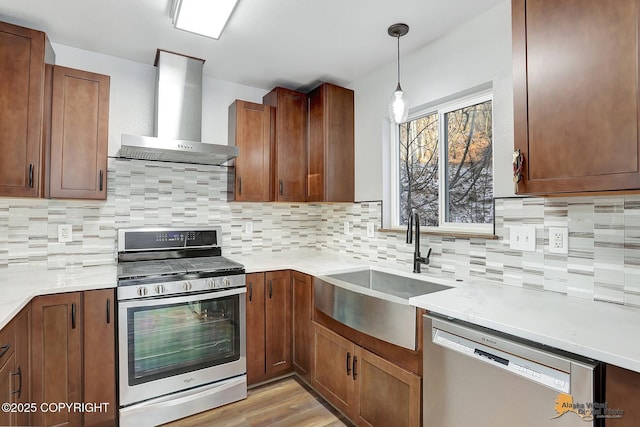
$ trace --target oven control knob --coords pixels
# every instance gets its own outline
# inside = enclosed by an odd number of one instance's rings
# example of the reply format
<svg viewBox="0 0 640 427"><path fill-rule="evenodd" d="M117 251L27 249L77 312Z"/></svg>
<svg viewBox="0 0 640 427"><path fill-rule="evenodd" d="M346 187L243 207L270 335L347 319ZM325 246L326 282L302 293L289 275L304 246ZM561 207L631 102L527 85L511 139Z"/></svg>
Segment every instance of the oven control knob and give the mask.
<svg viewBox="0 0 640 427"><path fill-rule="evenodd" d="M230 282L229 278L225 277L224 279L223 277L222 283L223 287L229 287L231 283Z"/></svg>
<svg viewBox="0 0 640 427"><path fill-rule="evenodd" d="M214 279L209 279L207 282L207 284L210 289L215 287L215 283Z"/></svg>
<svg viewBox="0 0 640 427"><path fill-rule="evenodd" d="M155 289L156 294L160 294L164 293L165 290L163 285L156 285L154 289Z"/></svg>
<svg viewBox="0 0 640 427"><path fill-rule="evenodd" d="M190 291L192 289L192 285L191 282L184 282L183 287L184 290L186 291Z"/></svg>
<svg viewBox="0 0 640 427"><path fill-rule="evenodd" d="M137 290L137 294L142 297L147 295L148 291L146 287L138 287Z"/></svg>

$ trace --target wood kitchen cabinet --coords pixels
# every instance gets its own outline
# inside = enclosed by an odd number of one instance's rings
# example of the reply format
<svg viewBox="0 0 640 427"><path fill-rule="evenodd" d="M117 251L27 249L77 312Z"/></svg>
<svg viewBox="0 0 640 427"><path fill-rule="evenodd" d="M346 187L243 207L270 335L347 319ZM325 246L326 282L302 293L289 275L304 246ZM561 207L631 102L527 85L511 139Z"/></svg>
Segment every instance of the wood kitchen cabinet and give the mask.
<svg viewBox="0 0 640 427"><path fill-rule="evenodd" d="M42 32L6 23L0 21L0 124L0 149L3 153L0 157L0 196L15 196L38 197L41 190L43 122L43 108L45 77L45 62L53 64L55 57L46 35Z"/></svg>
<svg viewBox="0 0 640 427"><path fill-rule="evenodd" d="M81 292L75 292L37 297L32 302L32 399L39 409L42 403L74 403L82 401L82 332L81 323L82 317ZM79 426L82 422L82 413L72 411L37 411L32 414L32 424L44 426Z"/></svg>
<svg viewBox="0 0 640 427"><path fill-rule="evenodd" d="M104 289L83 292L83 375L83 401L89 403L107 403L106 407L100 411L84 412L84 425L88 427L113 427L117 416L116 395L116 367L115 294L115 289Z"/></svg>
<svg viewBox="0 0 640 427"><path fill-rule="evenodd" d="M314 365L312 371L312 386L337 408L358 425L373 426L419 426L421 411L421 378L372 353L324 327L314 322L313 333Z"/></svg>
<svg viewBox="0 0 640 427"><path fill-rule="evenodd" d="M110 77L105 75L53 65L51 74L50 139L47 155L51 161L48 165L49 177L49 184L45 191L45 197L58 198L91 199L106 200L106 194Z"/></svg>
<svg viewBox="0 0 640 427"><path fill-rule="evenodd" d="M234 167L229 168L229 183L234 187L229 200L242 201L269 201L273 199L273 185L271 163L275 126L275 108L266 105L237 100L229 108L229 138L228 145L239 147L239 155L234 161Z"/></svg>
<svg viewBox="0 0 640 427"><path fill-rule="evenodd" d="M292 368L291 355L291 278L289 270L248 274L246 278L247 288L247 384L253 384L273 378L290 372Z"/></svg>
<svg viewBox="0 0 640 427"><path fill-rule="evenodd" d="M518 194L544 194L615 190L640 189L639 96L638 40L637 23L640 16L640 6L637 0L619 0L611 3L593 0L512 0L513 58L514 70L514 146L524 154L523 178L518 188Z"/></svg>
<svg viewBox="0 0 640 427"><path fill-rule="evenodd" d="M294 271L291 272L292 300L292 344L293 346L292 361L294 369L299 376L309 384L311 381L312 351L312 319L313 297L312 278L305 274Z"/></svg>
<svg viewBox="0 0 640 427"><path fill-rule="evenodd" d="M307 202L354 202L354 91L328 83L324 83L309 94L309 110L308 167Z"/></svg>
<svg viewBox="0 0 640 427"><path fill-rule="evenodd" d="M14 372L16 371L15 348L15 334L13 321L0 330L0 403L15 403L16 399L14 391ZM8 411L0 411L0 425L5 426L12 426L16 425L16 413Z"/></svg>
<svg viewBox="0 0 640 427"><path fill-rule="evenodd" d="M263 97L263 103L276 108L275 143L274 154L272 159L274 194L273 201L299 202L305 201L306 193L307 167L306 163L307 119L307 98L306 94L281 87L277 87Z"/></svg>
<svg viewBox="0 0 640 427"><path fill-rule="evenodd" d="M96 291L76 292L36 297L32 303L32 341L31 356L32 400L39 408L42 403L106 403L106 412L50 411L32 413L32 425L57 426L115 426L116 411L115 390L116 379L115 365L114 289Z"/></svg>
<svg viewBox="0 0 640 427"><path fill-rule="evenodd" d="M605 400L608 408L613 410L620 409L624 411L623 416L618 419L614 418L605 420L607 427L635 427L640 425L640 373L631 371L611 365L607 365L606 370L606 396Z"/></svg>

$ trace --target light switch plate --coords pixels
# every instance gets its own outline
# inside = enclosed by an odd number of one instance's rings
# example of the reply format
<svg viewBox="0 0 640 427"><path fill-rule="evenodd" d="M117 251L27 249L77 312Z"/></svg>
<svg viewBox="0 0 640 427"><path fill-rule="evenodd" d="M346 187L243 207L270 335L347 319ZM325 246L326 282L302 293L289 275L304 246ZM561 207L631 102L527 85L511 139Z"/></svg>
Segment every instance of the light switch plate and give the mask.
<svg viewBox="0 0 640 427"><path fill-rule="evenodd" d="M510 238L509 245L511 249L525 251L530 251L535 252L536 248L536 230L535 226L511 226L510 229Z"/></svg>
<svg viewBox="0 0 640 427"><path fill-rule="evenodd" d="M250 222L245 222L244 226L245 224L244 230L245 234L251 236L253 232L253 223L249 221Z"/></svg>
<svg viewBox="0 0 640 427"><path fill-rule="evenodd" d="M72 242L72 226L68 224L60 224L62 225L58 225L58 242L63 243Z"/></svg>
<svg viewBox="0 0 640 427"><path fill-rule="evenodd" d="M373 222L368 222L367 225L367 237L373 238L374 236L375 238L375 226Z"/></svg>
<svg viewBox="0 0 640 427"><path fill-rule="evenodd" d="M345 235L349 235L350 233L350 226L349 221L345 221L343 224L343 232Z"/></svg>

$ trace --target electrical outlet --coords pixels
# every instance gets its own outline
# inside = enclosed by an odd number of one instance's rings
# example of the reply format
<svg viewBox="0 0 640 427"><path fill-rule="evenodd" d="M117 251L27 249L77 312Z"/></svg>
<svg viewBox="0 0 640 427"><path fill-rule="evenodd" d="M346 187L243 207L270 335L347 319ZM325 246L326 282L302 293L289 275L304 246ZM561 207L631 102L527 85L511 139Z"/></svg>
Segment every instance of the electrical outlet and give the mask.
<svg viewBox="0 0 640 427"><path fill-rule="evenodd" d="M348 221L345 221L343 225L343 232L345 235L349 235L350 233L350 225Z"/></svg>
<svg viewBox="0 0 640 427"><path fill-rule="evenodd" d="M367 225L367 237L372 238L376 237L375 236L375 224L372 222L368 222Z"/></svg>
<svg viewBox="0 0 640 427"><path fill-rule="evenodd" d="M536 231L535 226L511 226L510 229L510 238L509 245L511 249L525 251L530 251L535 252L536 248Z"/></svg>
<svg viewBox="0 0 640 427"><path fill-rule="evenodd" d="M63 225L58 225L58 242L63 243L72 242L72 226L67 224L61 224Z"/></svg>
<svg viewBox="0 0 640 427"><path fill-rule="evenodd" d="M568 228L564 227L549 227L549 252L551 253L568 254Z"/></svg>
<svg viewBox="0 0 640 427"><path fill-rule="evenodd" d="M245 224L244 230L245 234L251 236L253 232L253 223L249 221L250 222L245 222L244 226Z"/></svg>

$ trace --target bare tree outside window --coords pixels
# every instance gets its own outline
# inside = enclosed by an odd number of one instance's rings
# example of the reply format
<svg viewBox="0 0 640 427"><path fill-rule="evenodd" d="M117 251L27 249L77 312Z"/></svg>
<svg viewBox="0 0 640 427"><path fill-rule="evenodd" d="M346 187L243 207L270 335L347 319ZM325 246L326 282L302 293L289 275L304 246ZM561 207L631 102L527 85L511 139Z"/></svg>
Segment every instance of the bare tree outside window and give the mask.
<svg viewBox="0 0 640 427"><path fill-rule="evenodd" d="M438 226L443 222L453 223L490 224L493 220L492 116L492 101L488 101L445 112L436 112L399 124L399 215L400 225L406 225L411 209L415 208L420 215L421 225ZM444 218L440 218L440 206L444 206ZM442 157L444 170L440 171L438 166ZM440 132L444 134L440 145Z"/></svg>

